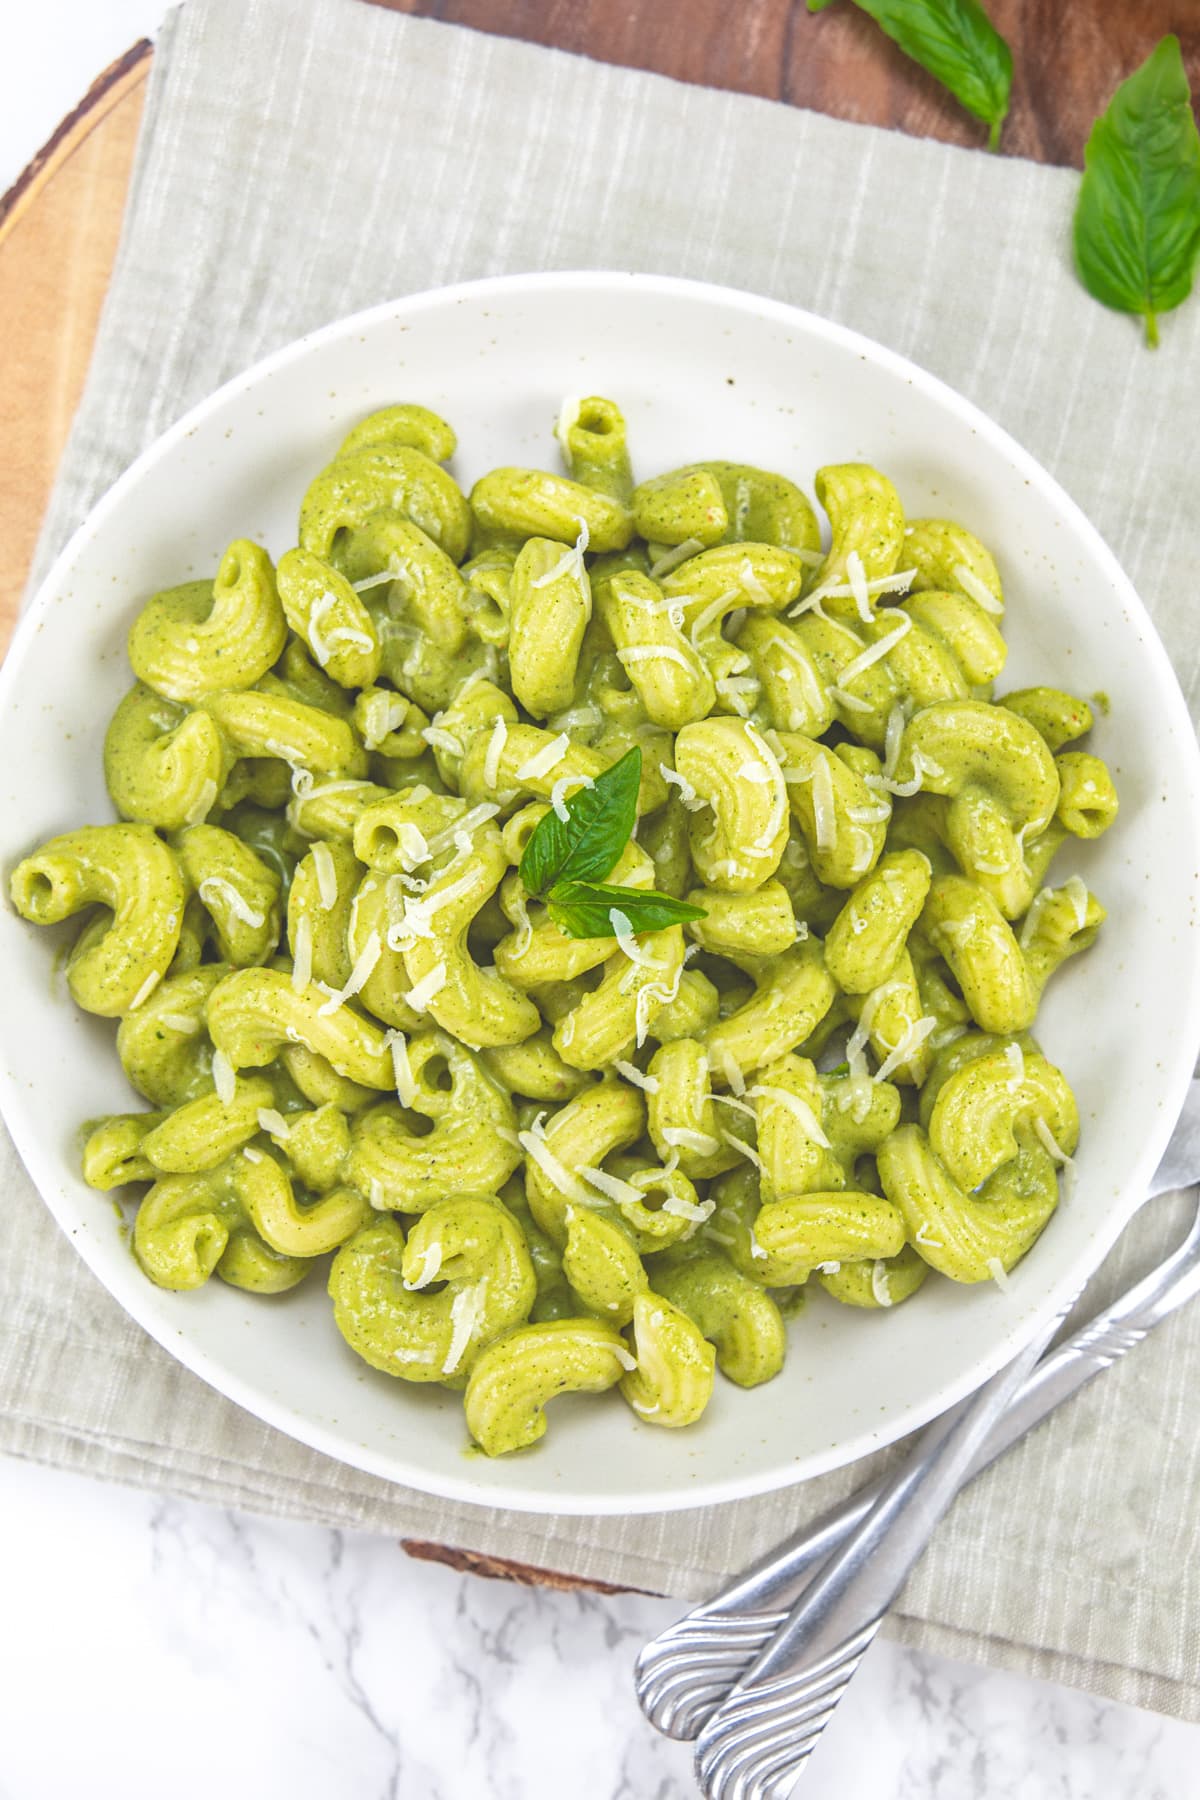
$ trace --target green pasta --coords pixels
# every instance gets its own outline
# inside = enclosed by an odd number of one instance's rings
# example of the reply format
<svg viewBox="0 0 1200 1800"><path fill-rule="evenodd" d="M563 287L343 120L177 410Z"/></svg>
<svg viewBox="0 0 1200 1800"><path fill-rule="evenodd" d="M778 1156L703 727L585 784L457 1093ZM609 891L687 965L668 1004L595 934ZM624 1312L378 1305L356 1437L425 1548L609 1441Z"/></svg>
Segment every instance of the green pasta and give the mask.
<svg viewBox="0 0 1200 1800"><path fill-rule="evenodd" d="M793 479L741 463L703 460L636 482L622 412L610 398L567 401L555 429L566 469L496 468L465 494L447 469L456 434L422 405L390 406L356 425L302 497L297 543L278 558L239 538L209 580L173 587L144 601L128 637L134 684L108 726L104 775L119 820L55 836L11 872L11 904L36 925L80 918L66 973L75 1004L118 1021L117 1054L148 1109L93 1121L83 1155L84 1178L100 1192L141 1185L132 1246L149 1280L181 1293L216 1277L257 1294L281 1293L322 1269L332 1298L331 1356L352 1353L392 1378L461 1390L470 1434L490 1456L534 1445L555 1394L613 1392L644 1427L684 1428L703 1414L717 1376L749 1388L779 1372L799 1291L868 1313L907 1303L928 1280L1003 1283L1051 1220L1080 1132L1074 1095L1030 1033L1048 980L1095 939L1105 912L1077 874L1045 886L1052 858L1112 824L1118 799L1106 764L1081 744L1094 723L1086 702L1049 684L994 696L1005 662L1002 578L991 551L957 520L906 517L893 482L864 462L823 467L812 483L830 529ZM576 825L590 816L589 894L553 882ZM681 923L636 929L629 916L652 903ZM600 815L623 780L617 838Z"/></svg>

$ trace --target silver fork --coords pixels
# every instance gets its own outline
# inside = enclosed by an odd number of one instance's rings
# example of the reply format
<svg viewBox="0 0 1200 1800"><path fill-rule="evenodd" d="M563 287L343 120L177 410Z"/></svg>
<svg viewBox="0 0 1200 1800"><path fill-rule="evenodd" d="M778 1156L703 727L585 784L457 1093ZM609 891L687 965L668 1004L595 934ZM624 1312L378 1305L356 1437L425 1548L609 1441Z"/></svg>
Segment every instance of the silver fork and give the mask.
<svg viewBox="0 0 1200 1800"><path fill-rule="evenodd" d="M651 1641L640 1654L636 1670L637 1695L649 1720L669 1736L696 1738L729 1691L787 1621L786 1611L762 1609L825 1564L856 1530L860 1530L887 1489L900 1478L896 1474L873 1482L772 1551L734 1583ZM1162 1263L1035 1367L996 1417L997 1400L986 1402L992 1424L951 1485L950 1497L1053 1409L1140 1340L1158 1323L1200 1290L1200 1210L1184 1240ZM1200 1178L1200 1146L1193 1144L1200 1111L1200 1084L1194 1084L1180 1127L1147 1197ZM923 1435L914 1454L919 1468L903 1465L909 1481L941 1443L947 1428L973 1401L968 1401ZM976 1399L982 1402L993 1391L990 1383Z"/></svg>
<svg viewBox="0 0 1200 1800"><path fill-rule="evenodd" d="M707 1800L783 1800L810 1756L887 1611L962 1484L991 1458L989 1436L1032 1368L1051 1330L976 1394L926 1430L913 1453L883 1487L864 1518L818 1572L763 1649L705 1723L697 1742L696 1773ZM1039 1385L1040 1416L1143 1338L1148 1330L1200 1290L1200 1202L1185 1241L1167 1262L1054 1355L1049 1386ZM1139 1289L1146 1298L1143 1307L1128 1304ZM1012 1433L1009 1442L1035 1421L1029 1420Z"/></svg>

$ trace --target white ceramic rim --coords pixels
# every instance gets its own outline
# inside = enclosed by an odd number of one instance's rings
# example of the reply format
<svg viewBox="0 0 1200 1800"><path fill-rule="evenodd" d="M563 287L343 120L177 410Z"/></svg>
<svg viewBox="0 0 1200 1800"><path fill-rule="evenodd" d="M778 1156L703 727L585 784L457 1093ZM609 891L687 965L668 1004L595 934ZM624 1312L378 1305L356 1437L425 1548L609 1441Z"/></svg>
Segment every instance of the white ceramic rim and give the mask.
<svg viewBox="0 0 1200 1800"><path fill-rule="evenodd" d="M854 353L915 385L1010 460L1086 540L1144 634L1144 647L1190 765L1178 774L1187 796L1193 831L1200 842L1200 748L1177 677L1147 609L1098 530L1053 477L1011 435L966 398L918 365L864 335L801 308L733 287L656 274L580 270L497 276L437 288L367 308L297 339L229 380L182 416L125 470L67 542L19 623L0 671L0 710L6 706L18 678L26 645L44 625L64 569L80 555L141 475L228 400L308 356L314 349L398 316L514 292L630 291L718 304L795 327ZM935 1394L898 1409L883 1428L865 1426L827 1451L810 1456L804 1475L787 1466L679 1489L655 1489L589 1504L533 1484L492 1493L472 1480L436 1475L398 1455L377 1456L364 1445L348 1456L346 1442L294 1409L265 1398L248 1382L216 1366L216 1360L121 1298L120 1305L178 1362L254 1416L338 1462L439 1497L507 1510L591 1516L685 1510L765 1494L843 1467L923 1426L987 1381L1068 1306L1136 1212L1175 1127L1200 1051L1200 954L1179 975L1187 990L1183 1014L1190 1025L1164 1051L1161 1107L1154 1113L1122 1199L1091 1239L1092 1258L1086 1268L1060 1279L1039 1304L1017 1315L986 1355L967 1368L953 1368ZM70 1236L70 1221L50 1197L58 1187L51 1160L25 1123L19 1087L0 1063L0 1109L27 1170L57 1222Z"/></svg>

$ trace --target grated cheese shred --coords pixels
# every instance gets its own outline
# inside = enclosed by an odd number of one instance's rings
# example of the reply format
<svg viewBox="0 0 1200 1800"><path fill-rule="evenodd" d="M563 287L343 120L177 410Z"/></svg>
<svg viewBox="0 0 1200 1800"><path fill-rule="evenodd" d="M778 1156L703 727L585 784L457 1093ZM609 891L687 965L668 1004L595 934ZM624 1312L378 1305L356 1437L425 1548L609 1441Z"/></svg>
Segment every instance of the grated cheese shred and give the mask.
<svg viewBox="0 0 1200 1800"><path fill-rule="evenodd" d="M221 1104L227 1106L233 1101L236 1090L236 1079L235 1072L226 1053L219 1049L214 1054L212 1061L212 1076L217 1097Z"/></svg>

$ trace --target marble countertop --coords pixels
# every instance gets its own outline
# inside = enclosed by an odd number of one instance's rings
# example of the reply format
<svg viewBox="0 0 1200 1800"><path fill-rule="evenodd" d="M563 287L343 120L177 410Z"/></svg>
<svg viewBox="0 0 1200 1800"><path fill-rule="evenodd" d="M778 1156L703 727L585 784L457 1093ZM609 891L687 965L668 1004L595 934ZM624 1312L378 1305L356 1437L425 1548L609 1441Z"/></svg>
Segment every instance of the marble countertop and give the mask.
<svg viewBox="0 0 1200 1800"><path fill-rule="evenodd" d="M428 1800L686 1800L695 1794L687 1748L658 1737L636 1710L630 1672L639 1645L677 1615L676 1603L634 1595L559 1594L492 1581L409 1560L393 1540L236 1515L0 1458L0 1800ZM803 1780L805 1800L1184 1800L1195 1793L1200 1729L1052 1686L908 1652L882 1640L874 1646Z"/></svg>

